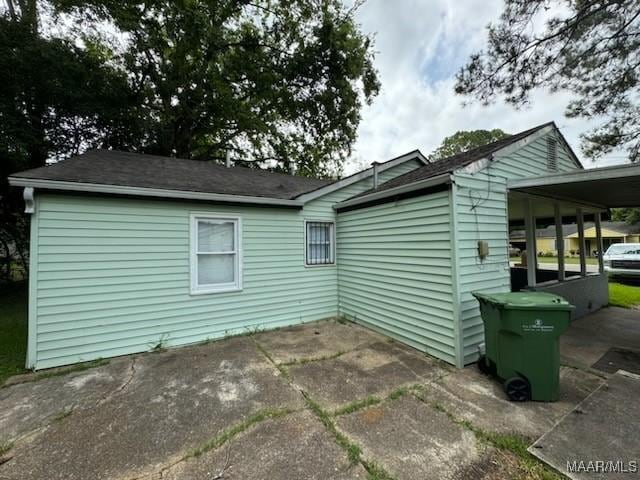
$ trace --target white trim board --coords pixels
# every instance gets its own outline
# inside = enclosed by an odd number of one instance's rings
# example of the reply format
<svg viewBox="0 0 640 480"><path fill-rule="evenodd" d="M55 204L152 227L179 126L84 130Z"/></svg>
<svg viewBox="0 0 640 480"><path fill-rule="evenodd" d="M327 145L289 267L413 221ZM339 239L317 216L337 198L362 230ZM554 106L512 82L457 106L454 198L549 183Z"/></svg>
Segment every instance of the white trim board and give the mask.
<svg viewBox="0 0 640 480"><path fill-rule="evenodd" d="M243 268L242 245L242 218L240 215L222 214L212 212L190 212L190 239L189 246L190 268L190 295L214 294L221 293L242 291L242 272ZM198 285L198 253L197 249L198 241L198 221L210 222L215 223L232 222L234 226L234 252L227 252L235 254L234 265L234 283L220 284ZM214 251L209 254L216 254Z"/></svg>
<svg viewBox="0 0 640 480"><path fill-rule="evenodd" d="M334 205L334 210L342 209L369 202L399 195L448 183L452 183L451 174L447 173L446 174L440 175L397 187L378 191L371 192L370 194L344 201Z"/></svg>
<svg viewBox="0 0 640 480"><path fill-rule="evenodd" d="M510 189L515 189L558 185L570 183L575 183L599 180L605 180L622 178L626 178L630 176L640 176L640 165L630 164L581 170L573 172L557 173L542 176L519 179L507 180L507 187Z"/></svg>

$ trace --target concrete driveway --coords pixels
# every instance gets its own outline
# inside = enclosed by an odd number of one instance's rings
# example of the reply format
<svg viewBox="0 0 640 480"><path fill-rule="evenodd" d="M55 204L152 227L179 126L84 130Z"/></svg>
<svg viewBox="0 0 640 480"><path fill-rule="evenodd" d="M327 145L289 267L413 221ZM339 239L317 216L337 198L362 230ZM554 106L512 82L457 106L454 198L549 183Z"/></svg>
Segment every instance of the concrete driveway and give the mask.
<svg viewBox="0 0 640 480"><path fill-rule="evenodd" d="M562 400L554 404L516 404L506 401L499 385L478 373L473 366L460 371L357 325L326 321L190 347L115 359L102 366L83 371L0 388L0 443L5 445L0 456L0 479L365 479L541 478L550 472L526 452L526 446L543 433L603 382L602 377L574 367L561 369Z"/></svg>

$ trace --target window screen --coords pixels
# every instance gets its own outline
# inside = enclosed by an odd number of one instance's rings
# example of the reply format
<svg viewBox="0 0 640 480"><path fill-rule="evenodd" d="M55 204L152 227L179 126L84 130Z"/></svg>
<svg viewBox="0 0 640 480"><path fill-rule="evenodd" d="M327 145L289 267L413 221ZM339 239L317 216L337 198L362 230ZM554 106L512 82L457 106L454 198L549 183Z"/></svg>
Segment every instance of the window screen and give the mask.
<svg viewBox="0 0 640 480"><path fill-rule="evenodd" d="M334 232L334 222L318 222L308 221L306 224L306 265L327 265L335 263Z"/></svg>

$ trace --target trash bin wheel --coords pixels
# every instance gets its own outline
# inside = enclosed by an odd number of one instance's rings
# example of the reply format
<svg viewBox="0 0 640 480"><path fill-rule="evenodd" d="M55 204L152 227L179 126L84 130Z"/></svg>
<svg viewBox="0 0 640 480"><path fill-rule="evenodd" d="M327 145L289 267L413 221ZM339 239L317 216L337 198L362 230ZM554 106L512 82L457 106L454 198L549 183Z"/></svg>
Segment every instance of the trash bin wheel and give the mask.
<svg viewBox="0 0 640 480"><path fill-rule="evenodd" d="M494 375L495 373L495 368L487 358L486 355L481 355L477 362L477 365L480 372L486 375Z"/></svg>
<svg viewBox="0 0 640 480"><path fill-rule="evenodd" d="M531 399L531 389L528 381L520 376L516 376L509 379L504 383L504 389L506 394L510 401L518 402L522 402L527 401Z"/></svg>

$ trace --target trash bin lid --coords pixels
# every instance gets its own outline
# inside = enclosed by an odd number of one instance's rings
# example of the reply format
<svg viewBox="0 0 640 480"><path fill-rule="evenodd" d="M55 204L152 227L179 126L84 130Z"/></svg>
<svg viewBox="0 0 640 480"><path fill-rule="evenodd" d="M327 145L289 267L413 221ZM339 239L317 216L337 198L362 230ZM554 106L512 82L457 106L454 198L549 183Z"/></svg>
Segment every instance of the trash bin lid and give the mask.
<svg viewBox="0 0 640 480"><path fill-rule="evenodd" d="M474 292L471 293L478 299L493 304L498 307L509 309L532 310L571 310L575 307L560 296L544 292L538 292L533 291L529 292L490 293Z"/></svg>

